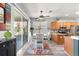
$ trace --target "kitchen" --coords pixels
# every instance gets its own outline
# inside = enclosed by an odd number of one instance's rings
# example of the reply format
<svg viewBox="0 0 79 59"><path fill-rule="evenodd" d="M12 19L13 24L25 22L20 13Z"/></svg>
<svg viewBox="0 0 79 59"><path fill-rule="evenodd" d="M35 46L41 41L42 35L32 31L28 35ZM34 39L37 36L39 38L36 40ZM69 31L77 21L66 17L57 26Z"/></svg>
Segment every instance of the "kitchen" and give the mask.
<svg viewBox="0 0 79 59"><path fill-rule="evenodd" d="M58 56L79 56L79 46L78 48L79 42L79 11L78 4L79 6L78 2L77 4L71 3L44 3L46 4L42 3L28 3L30 4L24 3L0 3L0 15L1 13L0 20L0 42L1 40L0 45L0 55L6 55L6 53L9 57L11 55L14 56L22 55L20 56L35 55L50 55L55 56L53 55ZM5 38L6 40L6 33L4 37L4 35L8 30L9 32L10 40L6 41ZM4 43L4 42L8 42L9 43ZM9 48L6 47L10 46L9 47ZM4 53L2 52L3 50L4 52ZM37 52L40 51L42 52ZM61 51L62 49L62 53ZM5 48L7 49L4 49ZM10 48L12 49L9 49ZM13 51L15 52L12 52ZM50 53L51 52L53 53Z"/></svg>

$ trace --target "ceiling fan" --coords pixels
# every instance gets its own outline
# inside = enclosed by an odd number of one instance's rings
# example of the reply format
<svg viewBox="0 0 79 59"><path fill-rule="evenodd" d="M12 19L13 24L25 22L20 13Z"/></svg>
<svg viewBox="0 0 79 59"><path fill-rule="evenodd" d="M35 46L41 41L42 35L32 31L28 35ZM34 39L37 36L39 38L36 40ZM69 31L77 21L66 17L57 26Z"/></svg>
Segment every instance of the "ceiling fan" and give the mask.
<svg viewBox="0 0 79 59"><path fill-rule="evenodd" d="M45 15L47 16L43 15L43 11L41 10L40 12L40 16L34 19L39 20L44 20L46 18L51 17L49 15ZM53 11L49 11L49 13L51 12Z"/></svg>

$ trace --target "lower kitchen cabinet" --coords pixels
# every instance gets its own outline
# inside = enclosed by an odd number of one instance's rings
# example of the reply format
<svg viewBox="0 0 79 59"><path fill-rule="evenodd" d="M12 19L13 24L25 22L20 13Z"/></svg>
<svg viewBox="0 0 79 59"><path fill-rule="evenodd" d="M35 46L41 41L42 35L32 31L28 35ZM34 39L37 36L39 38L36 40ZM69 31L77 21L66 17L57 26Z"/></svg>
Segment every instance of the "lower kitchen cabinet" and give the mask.
<svg viewBox="0 0 79 59"><path fill-rule="evenodd" d="M4 42L0 43L0 56L16 56L16 39L14 39Z"/></svg>
<svg viewBox="0 0 79 59"><path fill-rule="evenodd" d="M55 43L60 44L64 44L64 36L62 35L52 35L52 39Z"/></svg>
<svg viewBox="0 0 79 59"><path fill-rule="evenodd" d="M8 49L7 47L8 52L8 55L11 56L16 56L16 40L12 40L7 44L8 46L7 45Z"/></svg>
<svg viewBox="0 0 79 59"><path fill-rule="evenodd" d="M71 36L65 36L64 47L64 48L68 55L73 55L73 39L72 41Z"/></svg>
<svg viewBox="0 0 79 59"><path fill-rule="evenodd" d="M7 48L5 43L1 43L0 46L0 56L6 56L7 54Z"/></svg>
<svg viewBox="0 0 79 59"><path fill-rule="evenodd" d="M77 36L65 36L64 48L68 55L75 56L79 56L79 37Z"/></svg>

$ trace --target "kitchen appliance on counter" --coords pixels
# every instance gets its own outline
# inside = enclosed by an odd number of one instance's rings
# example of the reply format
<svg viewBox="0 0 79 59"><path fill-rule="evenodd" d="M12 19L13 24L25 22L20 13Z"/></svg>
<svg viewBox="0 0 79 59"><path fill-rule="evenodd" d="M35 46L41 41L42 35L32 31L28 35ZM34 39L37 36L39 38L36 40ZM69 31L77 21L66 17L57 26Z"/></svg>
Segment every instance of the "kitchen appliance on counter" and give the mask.
<svg viewBox="0 0 79 59"><path fill-rule="evenodd" d="M72 26L71 25L70 30L71 35L79 35L79 26Z"/></svg>
<svg viewBox="0 0 79 59"><path fill-rule="evenodd" d="M66 34L67 32L67 28L65 27L60 27L60 30L59 28L58 33Z"/></svg>

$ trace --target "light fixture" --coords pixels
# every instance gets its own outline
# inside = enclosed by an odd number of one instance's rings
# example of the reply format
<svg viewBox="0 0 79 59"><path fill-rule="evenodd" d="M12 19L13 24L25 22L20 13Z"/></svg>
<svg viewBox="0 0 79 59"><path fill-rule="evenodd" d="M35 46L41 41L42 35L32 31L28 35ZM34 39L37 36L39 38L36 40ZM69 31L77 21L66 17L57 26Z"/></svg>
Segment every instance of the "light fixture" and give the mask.
<svg viewBox="0 0 79 59"><path fill-rule="evenodd" d="M78 12L75 13L78 14L79 14L79 10Z"/></svg>
<svg viewBox="0 0 79 59"><path fill-rule="evenodd" d="M52 13L52 10L49 10L49 13Z"/></svg>
<svg viewBox="0 0 79 59"><path fill-rule="evenodd" d="M33 36L36 36L36 33L34 33Z"/></svg>
<svg viewBox="0 0 79 59"><path fill-rule="evenodd" d="M45 37L47 34L44 34Z"/></svg>
<svg viewBox="0 0 79 59"><path fill-rule="evenodd" d="M49 15L43 15L44 10L43 12L41 9L40 14L37 18L34 19L41 20L42 20L42 19L50 17ZM53 12L51 11L50 9L49 13Z"/></svg>
<svg viewBox="0 0 79 59"><path fill-rule="evenodd" d="M65 14L65 16L70 16L67 14Z"/></svg>

